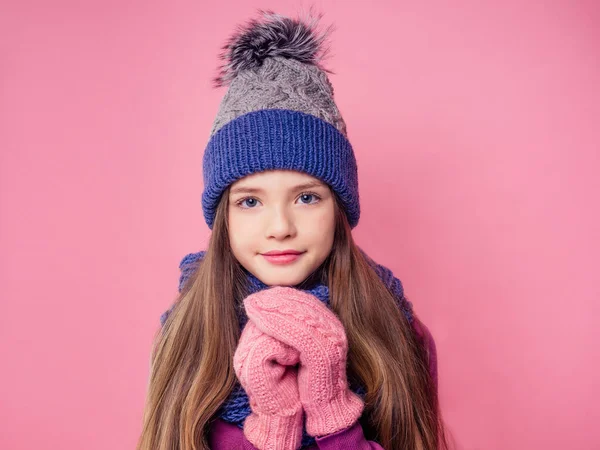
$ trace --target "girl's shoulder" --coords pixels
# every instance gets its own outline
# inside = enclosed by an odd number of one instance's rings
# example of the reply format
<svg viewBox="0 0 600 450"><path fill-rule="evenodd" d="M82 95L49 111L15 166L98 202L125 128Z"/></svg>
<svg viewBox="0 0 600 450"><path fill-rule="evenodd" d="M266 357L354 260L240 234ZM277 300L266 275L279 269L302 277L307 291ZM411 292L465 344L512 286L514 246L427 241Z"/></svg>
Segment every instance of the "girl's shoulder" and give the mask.
<svg viewBox="0 0 600 450"><path fill-rule="evenodd" d="M413 323L413 304L406 298L403 285L400 279L394 275L394 273L387 267L374 261L365 251L358 247L360 251L367 261L377 274L382 281L393 295L399 307L407 318L410 323Z"/></svg>
<svg viewBox="0 0 600 450"><path fill-rule="evenodd" d="M179 279L178 291L181 292L187 281L196 269L207 251L200 251L198 252L188 253L182 258L179 264L179 268L180 272ZM170 308L161 314L160 319L161 328L164 325L168 317L175 305L175 302Z"/></svg>
<svg viewBox="0 0 600 450"><path fill-rule="evenodd" d="M436 389L438 384L437 355L437 350L435 341L432 334L429 329L419 318L414 312L412 303L406 298L401 280L395 276L391 270L387 267L377 263L371 258L359 247L360 251L394 296L398 304L411 324L416 335L427 351L429 366L429 371Z"/></svg>
<svg viewBox="0 0 600 450"><path fill-rule="evenodd" d="M206 252L207 251L198 251L200 252L189 253L183 257L179 264L180 273L178 290L181 292L187 281L192 274L198 266L200 262L203 258Z"/></svg>

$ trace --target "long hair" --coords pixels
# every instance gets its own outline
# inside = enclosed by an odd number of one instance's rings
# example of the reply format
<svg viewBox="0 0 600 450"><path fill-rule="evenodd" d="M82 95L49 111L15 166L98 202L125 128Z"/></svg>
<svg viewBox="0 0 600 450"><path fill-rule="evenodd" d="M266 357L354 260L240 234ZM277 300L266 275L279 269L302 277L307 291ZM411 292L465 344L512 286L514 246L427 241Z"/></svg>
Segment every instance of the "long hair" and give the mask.
<svg viewBox="0 0 600 450"><path fill-rule="evenodd" d="M232 364L240 333L238 317L247 293L245 271L232 254L228 237L229 188L223 194L217 209L211 237L204 257L177 297L173 309L155 338L152 349L151 368L141 434L136 450L209 450L207 435L218 410L235 387L236 377ZM333 248L326 261L308 278L325 280L329 286L331 307L343 324L348 338L348 379L366 388L365 408L360 421L366 437L379 443L387 450L435 450L448 448L435 385L429 373L427 350L416 337L412 327L398 307L397 302L353 240L351 231L337 195L334 190L336 227Z"/></svg>

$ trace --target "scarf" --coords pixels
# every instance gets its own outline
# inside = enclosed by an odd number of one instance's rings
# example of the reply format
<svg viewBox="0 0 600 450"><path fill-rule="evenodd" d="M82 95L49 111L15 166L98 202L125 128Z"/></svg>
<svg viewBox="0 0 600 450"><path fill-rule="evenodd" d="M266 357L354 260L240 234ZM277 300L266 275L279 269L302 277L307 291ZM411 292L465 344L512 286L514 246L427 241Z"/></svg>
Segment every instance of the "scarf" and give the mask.
<svg viewBox="0 0 600 450"><path fill-rule="evenodd" d="M243 429L246 417L252 413L248 397L240 383L236 381L236 385L217 413L218 417ZM411 325L413 321L413 312L412 303L405 298L401 281L393 275L392 271L386 267L376 263L361 250L360 250L382 281L394 296L399 307ZM190 253L183 258L179 265L181 273L179 281L179 291L181 292L185 284L197 267L206 252L201 251L196 253ZM329 295L329 288L326 284L316 283L309 288L302 290L313 295L330 308ZM249 295L271 287L261 281L248 271L244 269L247 279ZM315 438L307 434L304 422L301 447L305 448L316 444ZM349 388L364 399L366 392L362 385L353 383L349 380ZM239 314L240 331L244 327L248 319L245 313ZM165 322L174 305L160 316L161 327Z"/></svg>

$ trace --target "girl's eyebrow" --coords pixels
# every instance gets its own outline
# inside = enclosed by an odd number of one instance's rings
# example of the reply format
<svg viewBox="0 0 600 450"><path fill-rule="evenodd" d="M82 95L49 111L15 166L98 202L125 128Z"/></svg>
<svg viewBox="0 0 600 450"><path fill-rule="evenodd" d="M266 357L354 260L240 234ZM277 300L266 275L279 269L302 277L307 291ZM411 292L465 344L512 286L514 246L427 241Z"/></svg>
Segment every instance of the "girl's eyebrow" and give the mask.
<svg viewBox="0 0 600 450"><path fill-rule="evenodd" d="M262 188L254 187L239 186L235 188L230 191L231 194L244 193L264 193L264 190ZM318 187L324 187L323 183L315 181L312 181L298 185L297 185L291 189L296 191L301 190Z"/></svg>

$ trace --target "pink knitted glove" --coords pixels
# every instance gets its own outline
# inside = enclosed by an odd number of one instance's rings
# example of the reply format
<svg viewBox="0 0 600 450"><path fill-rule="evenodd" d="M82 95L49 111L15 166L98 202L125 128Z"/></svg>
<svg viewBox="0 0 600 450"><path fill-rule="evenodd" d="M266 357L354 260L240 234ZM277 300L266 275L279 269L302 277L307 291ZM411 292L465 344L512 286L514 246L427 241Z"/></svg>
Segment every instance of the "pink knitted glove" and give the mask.
<svg viewBox="0 0 600 450"><path fill-rule="evenodd" d="M296 367L291 367L299 362L299 355L296 350L259 331L252 322L248 322L243 331L234 355L234 370L242 386L248 395L252 412L246 419L244 425L244 436L259 450L294 450L300 447L302 435L302 406L299 399Z"/></svg>
<svg viewBox="0 0 600 450"><path fill-rule="evenodd" d="M328 435L353 425L361 415L364 407L364 401L347 387L346 365L348 345L344 327L335 314L315 296L293 288L277 286L249 295L244 301L246 312L251 321L264 333L298 350L300 355L300 366L298 370L298 380L300 399L306 415L306 428L309 435L317 437Z"/></svg>

